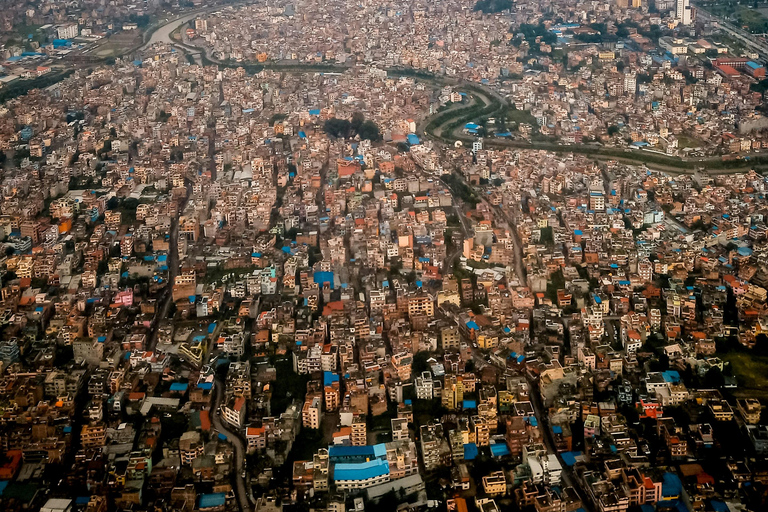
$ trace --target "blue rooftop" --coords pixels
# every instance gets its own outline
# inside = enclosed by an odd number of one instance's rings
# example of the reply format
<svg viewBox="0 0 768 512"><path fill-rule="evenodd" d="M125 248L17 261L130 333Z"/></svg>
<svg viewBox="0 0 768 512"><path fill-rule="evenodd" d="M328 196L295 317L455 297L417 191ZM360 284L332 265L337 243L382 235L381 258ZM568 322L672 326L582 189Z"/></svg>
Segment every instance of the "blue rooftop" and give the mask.
<svg viewBox="0 0 768 512"><path fill-rule="evenodd" d="M365 480L389 474L389 468L387 460L375 459L367 462L357 463L337 463L334 468L334 481L345 480Z"/></svg>
<svg viewBox="0 0 768 512"><path fill-rule="evenodd" d="M317 284L322 287L324 283L329 283L332 290L334 287L334 273L327 271L322 271L320 272L315 272L313 276L313 280L315 284Z"/></svg>
<svg viewBox="0 0 768 512"><path fill-rule="evenodd" d="M384 444L377 444L375 445L353 446L330 446L328 449L330 458L342 458L353 457L368 458L373 457L377 458L386 456L386 448Z"/></svg>
<svg viewBox="0 0 768 512"><path fill-rule="evenodd" d="M510 454L508 446L504 443L495 443L490 445L492 456L497 457L502 457Z"/></svg>
<svg viewBox="0 0 768 512"><path fill-rule="evenodd" d="M664 474L662 484L662 497L667 498L675 498L681 494L682 489L682 485L679 477L675 474L668 472Z"/></svg>
<svg viewBox="0 0 768 512"><path fill-rule="evenodd" d="M224 506L226 501L226 493L212 493L210 494L204 494L200 496L198 505L200 509L207 508L211 508Z"/></svg>
<svg viewBox="0 0 768 512"><path fill-rule="evenodd" d="M673 370L670 370L662 372L663 379L664 377L665 382L676 383L680 382L680 377L679 372Z"/></svg>
<svg viewBox="0 0 768 512"><path fill-rule="evenodd" d="M334 373L325 371L327 372L323 372L323 380L324 386L328 386L333 384L335 382L339 382L339 375L335 374Z"/></svg>
<svg viewBox="0 0 768 512"><path fill-rule="evenodd" d="M576 461L576 457L581 455L581 453L579 452L565 452L561 454L563 461L567 466L571 467L575 465Z"/></svg>
<svg viewBox="0 0 768 512"><path fill-rule="evenodd" d="M478 449L476 443L469 443L464 445L464 460L473 460L477 457L478 453Z"/></svg>

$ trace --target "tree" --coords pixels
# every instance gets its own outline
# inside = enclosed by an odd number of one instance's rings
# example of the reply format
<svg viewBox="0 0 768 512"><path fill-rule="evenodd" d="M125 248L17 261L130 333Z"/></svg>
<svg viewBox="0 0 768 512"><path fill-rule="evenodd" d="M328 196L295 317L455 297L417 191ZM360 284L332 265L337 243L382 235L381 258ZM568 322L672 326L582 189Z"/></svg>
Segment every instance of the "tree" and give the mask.
<svg viewBox="0 0 768 512"><path fill-rule="evenodd" d="M507 10L510 10L514 4L509 0L478 0L474 7L474 11L480 11L486 14L497 13Z"/></svg>
<svg viewBox="0 0 768 512"><path fill-rule="evenodd" d="M359 133L360 129L365 121L365 117L363 113L356 111L352 116L350 123L352 129L355 133Z"/></svg>
<svg viewBox="0 0 768 512"><path fill-rule="evenodd" d="M719 367L716 366L709 369L705 375L702 383L705 388L718 389L724 387L725 383L725 379L723 374Z"/></svg>
<svg viewBox="0 0 768 512"><path fill-rule="evenodd" d="M350 136L351 130L351 125L350 121L344 119L330 118L324 122L324 131L330 136L338 138L346 138Z"/></svg>
<svg viewBox="0 0 768 512"><path fill-rule="evenodd" d="M384 494L375 502L369 503L367 508L373 512L388 512L397 510L398 505L402 502L398 498L396 491L392 490Z"/></svg>
<svg viewBox="0 0 768 512"><path fill-rule="evenodd" d="M375 142L380 140L381 138L380 132L378 127L373 121L367 120L363 122L358 131L361 139L368 140Z"/></svg>
<svg viewBox="0 0 768 512"><path fill-rule="evenodd" d="M607 134L612 137L620 132L618 126L614 125L613 125L607 128Z"/></svg>
<svg viewBox="0 0 768 512"><path fill-rule="evenodd" d="M656 360L652 361L649 366L652 371L659 372L663 372L669 370L669 357L665 353L661 353Z"/></svg>
<svg viewBox="0 0 768 512"><path fill-rule="evenodd" d="M763 356L768 355L768 337L763 333L761 333L756 336L755 345L753 349L754 354Z"/></svg>

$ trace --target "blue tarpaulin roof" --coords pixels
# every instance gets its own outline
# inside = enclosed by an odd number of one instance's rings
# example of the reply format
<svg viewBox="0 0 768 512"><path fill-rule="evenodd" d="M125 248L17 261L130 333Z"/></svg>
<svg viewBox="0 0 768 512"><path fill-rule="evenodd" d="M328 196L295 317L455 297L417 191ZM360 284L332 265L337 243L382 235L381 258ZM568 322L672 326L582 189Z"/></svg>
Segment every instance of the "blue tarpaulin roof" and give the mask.
<svg viewBox="0 0 768 512"><path fill-rule="evenodd" d="M477 408L476 401L472 400L463 400L463 401L462 405L463 409L475 409Z"/></svg>
<svg viewBox="0 0 768 512"><path fill-rule="evenodd" d="M477 457L478 453L478 449L476 443L469 443L464 445L464 460L473 460Z"/></svg>
<svg viewBox="0 0 768 512"><path fill-rule="evenodd" d="M416 134L408 134L407 136L408 144L412 145L416 145L420 144L420 140Z"/></svg>
<svg viewBox="0 0 768 512"><path fill-rule="evenodd" d="M186 390L188 386L186 383L177 382L175 382L170 385L170 391L186 391Z"/></svg>
<svg viewBox="0 0 768 512"><path fill-rule="evenodd" d="M682 490L682 485L680 480L678 476L672 473L668 472L663 475L662 488L662 497L668 497L673 498L679 496Z"/></svg>

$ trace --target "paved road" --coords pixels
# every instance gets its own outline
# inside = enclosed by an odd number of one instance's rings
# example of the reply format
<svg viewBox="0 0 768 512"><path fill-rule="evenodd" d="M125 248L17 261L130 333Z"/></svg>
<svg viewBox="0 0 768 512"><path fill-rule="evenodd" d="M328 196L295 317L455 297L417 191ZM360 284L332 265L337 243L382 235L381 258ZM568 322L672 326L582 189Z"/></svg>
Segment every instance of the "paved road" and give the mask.
<svg viewBox="0 0 768 512"><path fill-rule="evenodd" d="M211 412L211 418L214 428L219 432L227 436L227 440L231 443L234 448L234 472L233 476L234 484L234 490L241 512L250 512L255 501L247 487L243 475L243 471L245 467L245 443L239 432L235 432L221 419L220 408L223 399L225 386L224 382L216 378L212 395Z"/></svg>

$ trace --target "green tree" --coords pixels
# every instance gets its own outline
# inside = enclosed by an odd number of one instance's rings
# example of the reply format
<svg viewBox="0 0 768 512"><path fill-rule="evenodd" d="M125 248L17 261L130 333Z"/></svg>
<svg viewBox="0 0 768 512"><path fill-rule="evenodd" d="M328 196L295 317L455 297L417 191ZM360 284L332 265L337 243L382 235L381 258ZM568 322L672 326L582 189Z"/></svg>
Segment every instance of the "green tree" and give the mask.
<svg viewBox="0 0 768 512"><path fill-rule="evenodd" d="M351 133L351 122L345 119L330 118L324 122L324 131L330 136L338 138L348 138Z"/></svg>
<svg viewBox="0 0 768 512"><path fill-rule="evenodd" d="M485 14L498 13L512 8L513 4L511 0L478 0L474 7L474 11L479 11L485 13Z"/></svg>
<svg viewBox="0 0 768 512"><path fill-rule="evenodd" d="M350 123L351 128L355 133L359 133L362 126L365 121L365 117L363 113L358 111L353 114Z"/></svg>
<svg viewBox="0 0 768 512"><path fill-rule="evenodd" d="M719 389L725 386L725 378L722 372L719 367L713 367L708 370L703 379L702 385L706 388Z"/></svg>
<svg viewBox="0 0 768 512"><path fill-rule="evenodd" d="M378 141L382 138L378 127L373 121L367 120L363 122L358 131L361 139L373 141Z"/></svg>

